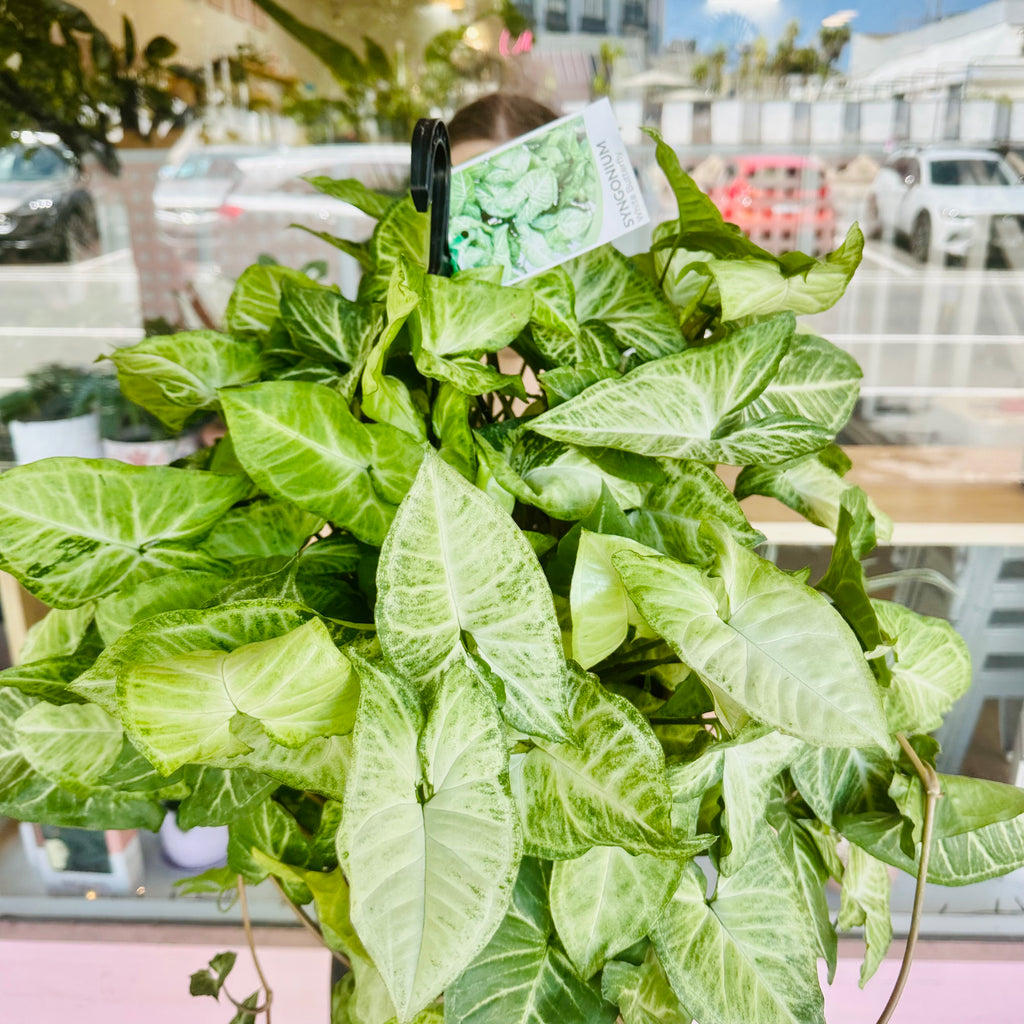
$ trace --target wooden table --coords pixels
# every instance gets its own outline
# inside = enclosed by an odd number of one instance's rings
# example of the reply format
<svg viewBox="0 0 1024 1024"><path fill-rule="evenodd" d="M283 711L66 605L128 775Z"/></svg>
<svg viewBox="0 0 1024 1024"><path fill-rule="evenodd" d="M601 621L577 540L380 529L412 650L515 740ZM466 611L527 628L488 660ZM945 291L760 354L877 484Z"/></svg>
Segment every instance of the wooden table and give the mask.
<svg viewBox="0 0 1024 1024"><path fill-rule="evenodd" d="M887 543L894 546L985 546L1024 547L1024 493L1021 448L976 448L937 446L860 446L846 447L845 451L854 464L845 479L862 487L893 521L893 536ZM770 544L832 545L833 539L830 531L813 525L775 499L754 495L741 503L750 523L763 533ZM722 476L731 487L737 470L723 469Z"/></svg>

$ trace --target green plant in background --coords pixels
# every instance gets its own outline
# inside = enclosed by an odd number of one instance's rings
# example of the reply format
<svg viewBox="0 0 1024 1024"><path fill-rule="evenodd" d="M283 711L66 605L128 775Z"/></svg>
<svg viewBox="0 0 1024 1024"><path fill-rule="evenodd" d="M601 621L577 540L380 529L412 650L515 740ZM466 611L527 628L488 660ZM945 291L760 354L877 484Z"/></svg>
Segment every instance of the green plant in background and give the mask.
<svg viewBox="0 0 1024 1024"><path fill-rule="evenodd" d="M188 90L199 96L203 80L194 70L169 62L177 46L164 36L153 37L141 51L137 46L131 21L123 18L123 45L116 47L80 8L63 0L0 0L0 137L8 137L11 131L38 130L55 133L80 159L87 154L95 155L106 168L115 174L119 165L111 135L115 127L150 140L187 121L193 106L181 96Z"/></svg>
<svg viewBox="0 0 1024 1024"><path fill-rule="evenodd" d="M501 62L487 53L469 46L465 38L465 26L441 32L428 41L421 60L412 68L403 51L390 57L380 43L363 35L364 58L359 56L351 46L303 21L274 0L253 1L327 67L343 93L340 98L320 99L299 94L290 97L285 108L318 133L339 117L344 129L363 142L368 138L370 122L375 122L381 136L408 141L417 120L437 109L453 110L460 104L466 85L486 77L497 70Z"/></svg>
<svg viewBox="0 0 1024 1024"><path fill-rule="evenodd" d="M843 474L849 463L832 442L857 400L859 369L848 355L795 323L839 298L861 257L859 229L827 259L769 255L729 227L660 142L657 155L679 200L679 220L659 228L652 251L632 261L601 247L510 289L497 268L478 267L446 280L422 272L427 222L411 206L348 182L317 182L379 221L368 245L339 241L366 269L357 301L285 267L258 264L241 275L227 311L224 329L153 337L113 354L124 391L174 430L200 409L223 414L229 435L181 467L139 468L101 461L49 460L0 475L2 566L55 610L30 634L23 664L0 673L0 814L87 828L158 827L167 800L178 800L180 826L228 825L228 864L189 883L196 890L238 889L270 878L350 971L334 990L334 1021L579 1024L822 1022L817 960L836 969L837 929L865 925L865 981L890 946L889 865L946 886L986 879L1024 865L1024 791L992 782L935 776L933 731L971 680L966 648L947 623L868 597L861 562L889 521ZM822 579L782 571L755 551L760 539L737 500L752 492L772 495L836 534L830 567ZM508 344L536 371L540 391L493 365ZM193 992L221 993L230 957L193 976ZM838 922L824 898L830 878L842 887ZM256 993L241 1002L250 1020L269 995ZM714 470L742 467L733 492Z"/></svg>
<svg viewBox="0 0 1024 1024"><path fill-rule="evenodd" d="M520 276L545 268L594 243L602 227L601 186L582 116L454 173L452 181L450 233L453 256L461 269L490 265L506 266Z"/></svg>
<svg viewBox="0 0 1024 1024"><path fill-rule="evenodd" d="M116 387L116 379L110 374L102 374L86 368L56 364L49 364L26 374L26 382L23 387L0 396L0 423L9 423L16 420L33 422L63 419L81 416L95 410L101 402L110 384Z"/></svg>

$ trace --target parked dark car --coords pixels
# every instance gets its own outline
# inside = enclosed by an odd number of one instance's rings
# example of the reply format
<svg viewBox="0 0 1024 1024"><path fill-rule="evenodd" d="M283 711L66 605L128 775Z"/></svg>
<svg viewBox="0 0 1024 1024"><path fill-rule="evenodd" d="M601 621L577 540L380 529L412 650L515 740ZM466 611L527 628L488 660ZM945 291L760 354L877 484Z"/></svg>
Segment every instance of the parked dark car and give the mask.
<svg viewBox="0 0 1024 1024"><path fill-rule="evenodd" d="M0 255L22 255L61 262L75 261L95 253L98 246L97 220L94 206L79 168L71 152L57 141L44 141L25 132L17 140L0 148Z"/></svg>

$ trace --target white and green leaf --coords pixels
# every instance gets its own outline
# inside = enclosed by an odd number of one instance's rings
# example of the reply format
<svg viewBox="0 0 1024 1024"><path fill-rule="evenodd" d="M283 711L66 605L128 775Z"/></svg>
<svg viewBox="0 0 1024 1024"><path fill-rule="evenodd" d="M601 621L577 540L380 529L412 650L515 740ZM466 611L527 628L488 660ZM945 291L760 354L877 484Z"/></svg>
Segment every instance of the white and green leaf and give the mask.
<svg viewBox="0 0 1024 1024"><path fill-rule="evenodd" d="M499 714L484 686L460 665L444 675L425 721L415 691L403 680L364 664L361 668L363 688L337 849L351 888L351 921L384 980L401 1020L409 1020L457 978L492 937L509 905L521 854L521 840L506 780L507 762Z"/></svg>
<svg viewBox="0 0 1024 1024"><path fill-rule="evenodd" d="M550 887L550 909L558 934L580 977L589 979L604 966L605 962L643 938L657 920L677 887L685 865L683 860L666 859L647 854L634 855L616 846L595 846L578 858L556 861L553 866Z"/></svg>
<svg viewBox="0 0 1024 1024"><path fill-rule="evenodd" d="M889 745L889 739L877 686L854 634L825 599L792 577L736 543L721 526L707 533L718 549L713 577L664 556L643 556L625 550L614 555L612 560L637 608L651 627L667 640L679 656L708 683L719 688L755 718L818 746ZM827 660L820 656L821 650L830 651Z"/></svg>
<svg viewBox="0 0 1024 1024"><path fill-rule="evenodd" d="M56 458L18 467L0 476L0 534L4 539L4 567L45 602L55 607L74 608L130 583L173 570L189 568L206 569L217 564L196 543L249 488L245 478L164 467L138 467L112 461Z"/></svg>
<svg viewBox="0 0 1024 1024"><path fill-rule="evenodd" d="M552 737L563 736L566 728L565 663L551 592L531 546L507 512L432 453L424 457L417 479L399 508L383 546L377 576L376 621L384 654L397 669L430 692L442 672L455 663L471 661L467 643L500 679L505 690L504 716L520 731Z"/></svg>
<svg viewBox="0 0 1024 1024"><path fill-rule="evenodd" d="M824 1024L823 999L817 979L815 952L808 935L799 896L773 833L765 827L750 856L737 873L719 879L713 900L705 899L706 880L692 865L651 933L655 948L676 995L701 1024Z"/></svg>

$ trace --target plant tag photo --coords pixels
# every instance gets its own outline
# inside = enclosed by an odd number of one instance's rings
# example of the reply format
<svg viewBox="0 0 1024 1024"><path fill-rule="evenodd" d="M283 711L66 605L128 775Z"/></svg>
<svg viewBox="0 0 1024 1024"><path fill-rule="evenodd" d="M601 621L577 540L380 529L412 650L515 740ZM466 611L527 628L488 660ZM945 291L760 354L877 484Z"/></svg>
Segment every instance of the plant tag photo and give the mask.
<svg viewBox="0 0 1024 1024"><path fill-rule="evenodd" d="M648 223L650 219L628 153L620 135L610 102L605 98L572 115L568 115L454 168L452 174L449 244L457 270L496 265L504 267L503 284L508 285L558 265Z"/></svg>

